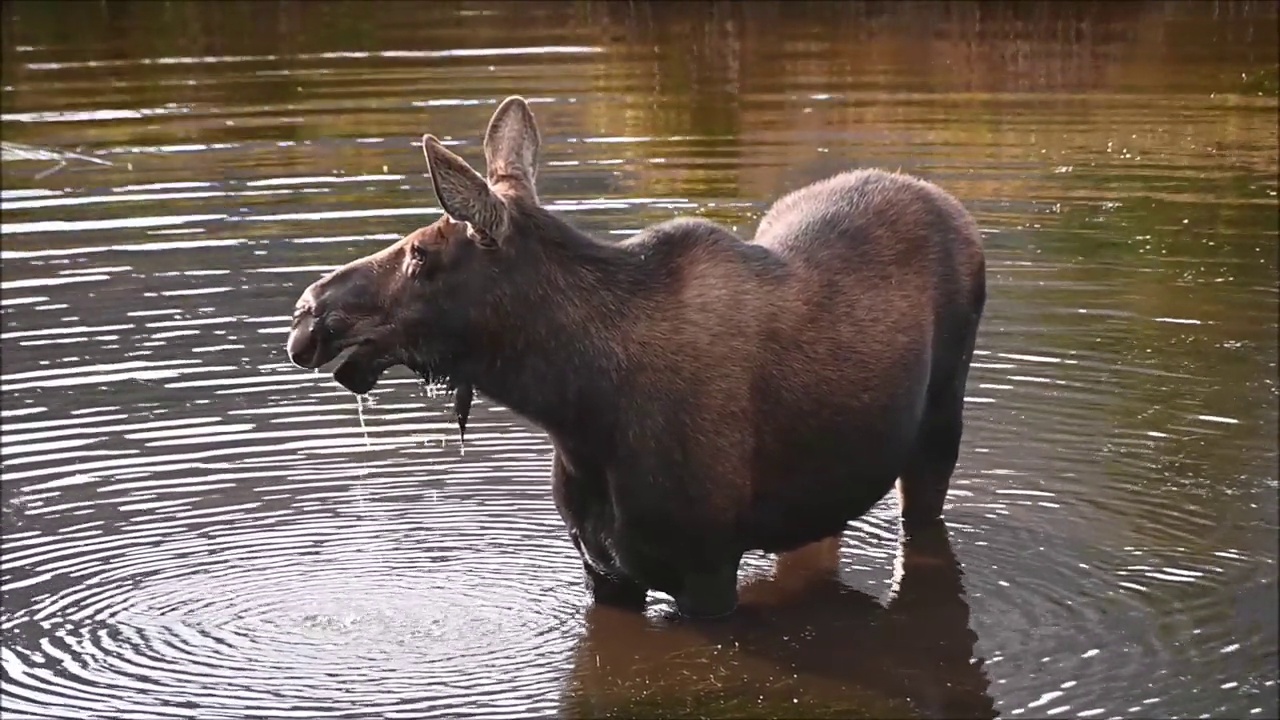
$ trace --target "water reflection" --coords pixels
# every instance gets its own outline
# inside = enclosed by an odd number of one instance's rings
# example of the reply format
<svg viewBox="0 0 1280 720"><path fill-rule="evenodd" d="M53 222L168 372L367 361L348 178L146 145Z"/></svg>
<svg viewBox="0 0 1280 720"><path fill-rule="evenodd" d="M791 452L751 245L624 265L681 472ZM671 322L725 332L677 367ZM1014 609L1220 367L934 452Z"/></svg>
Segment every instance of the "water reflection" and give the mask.
<svg viewBox="0 0 1280 720"><path fill-rule="evenodd" d="M838 577L838 548L834 542L819 543L780 561L772 576L751 578L743 587L741 613L719 624L691 624L668 614L658 620L600 606L587 610L585 632L575 652L574 672L563 704L567 717L882 717L993 718L998 715L989 691L990 682L977 651L960 565L952 550L946 527L939 525L904 537L897 557L894 584L886 605Z"/></svg>

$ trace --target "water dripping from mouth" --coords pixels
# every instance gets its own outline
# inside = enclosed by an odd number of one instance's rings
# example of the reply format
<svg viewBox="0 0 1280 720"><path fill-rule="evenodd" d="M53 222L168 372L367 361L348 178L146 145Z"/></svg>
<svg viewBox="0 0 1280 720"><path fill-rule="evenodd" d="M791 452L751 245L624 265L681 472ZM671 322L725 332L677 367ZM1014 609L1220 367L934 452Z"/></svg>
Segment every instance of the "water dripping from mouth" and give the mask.
<svg viewBox="0 0 1280 720"><path fill-rule="evenodd" d="M367 427L363 411L365 400L369 400L369 405L373 404L372 399L365 395L356 395L358 416L359 423L361 428L367 451L371 451L371 443L368 434Z"/></svg>
<svg viewBox="0 0 1280 720"><path fill-rule="evenodd" d="M429 401L435 400L439 395L439 385L423 374L418 377L422 384L422 391L425 398ZM447 447L447 437L441 437L441 448ZM424 436L423 442L424 446L430 443L430 436Z"/></svg>
<svg viewBox="0 0 1280 720"><path fill-rule="evenodd" d="M447 396L451 392L454 400L453 409L453 415L459 429L459 455L465 455L465 433L474 397L474 389L469 383L459 382L449 378L443 378L427 374L420 374L419 378L421 382L424 395L428 400L436 400L443 394ZM440 437L442 448L447 448L448 444L447 434Z"/></svg>
<svg viewBox="0 0 1280 720"><path fill-rule="evenodd" d="M357 502L363 505L365 501L365 486L367 479L369 458L372 452L372 448L364 413L364 407L366 399L372 407L373 399L366 395L356 395L358 420L360 425L365 445L366 452L360 463L360 475L357 486L360 490Z"/></svg>

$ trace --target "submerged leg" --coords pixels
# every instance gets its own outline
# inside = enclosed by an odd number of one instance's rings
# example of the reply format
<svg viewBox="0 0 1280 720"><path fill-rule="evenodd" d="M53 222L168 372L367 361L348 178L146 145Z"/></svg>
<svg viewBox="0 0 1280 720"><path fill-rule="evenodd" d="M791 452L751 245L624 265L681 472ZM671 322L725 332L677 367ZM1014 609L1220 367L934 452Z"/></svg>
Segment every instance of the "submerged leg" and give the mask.
<svg viewBox="0 0 1280 720"><path fill-rule="evenodd" d="M629 579L607 575L598 571L584 560L583 564L584 570L585 584L595 603L637 611L644 611L647 599L647 588Z"/></svg>
<svg viewBox="0 0 1280 720"><path fill-rule="evenodd" d="M601 475L576 473L570 471L558 451L553 458L552 491L554 500L568 531L568 535L582 562L585 586L596 604L643 611L647 598L647 588L618 572L602 572L590 561L583 537L594 538L597 551L601 551L598 531L602 524L609 521L607 494L603 494L604 481ZM605 553L597 555L611 571L615 569Z"/></svg>
<svg viewBox="0 0 1280 720"><path fill-rule="evenodd" d="M940 519L952 474L957 462L963 429L964 392L975 345L977 329L985 299L985 288L980 282L974 308L964 329L956 363L951 366L941 365L939 375L931 378L927 402L911 457L899 476L897 484L902 518L906 524L926 524Z"/></svg>
<svg viewBox="0 0 1280 720"><path fill-rule="evenodd" d="M676 605L681 615L694 619L715 619L728 616L736 610L738 603L737 574L740 556L730 561L700 569L687 571L682 578L680 590L674 594Z"/></svg>
<svg viewBox="0 0 1280 720"><path fill-rule="evenodd" d="M902 518L908 524L928 523L940 519L953 471L957 462L963 427L962 412L963 396L944 398L939 402L932 402L926 409L911 458L902 472L897 483ZM957 395L962 395L962 387Z"/></svg>

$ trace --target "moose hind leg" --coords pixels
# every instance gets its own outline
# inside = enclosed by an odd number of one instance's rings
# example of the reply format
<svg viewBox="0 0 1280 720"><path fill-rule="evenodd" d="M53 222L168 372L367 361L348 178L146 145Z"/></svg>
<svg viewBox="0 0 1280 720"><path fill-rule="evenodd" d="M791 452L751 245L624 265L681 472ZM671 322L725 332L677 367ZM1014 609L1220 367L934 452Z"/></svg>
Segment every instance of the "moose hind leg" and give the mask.
<svg viewBox="0 0 1280 720"><path fill-rule="evenodd" d="M950 397L940 398L941 402L931 402L926 408L910 458L900 474L897 485L902 519L909 524L921 524L938 520L941 516L949 485L958 458L963 426L963 385Z"/></svg>

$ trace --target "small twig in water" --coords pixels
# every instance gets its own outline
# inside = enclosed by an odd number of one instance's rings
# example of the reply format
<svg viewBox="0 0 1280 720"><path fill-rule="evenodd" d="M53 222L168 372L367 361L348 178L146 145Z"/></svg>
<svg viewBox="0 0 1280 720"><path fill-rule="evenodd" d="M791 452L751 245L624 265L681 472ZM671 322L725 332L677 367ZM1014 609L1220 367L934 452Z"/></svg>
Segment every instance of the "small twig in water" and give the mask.
<svg viewBox="0 0 1280 720"><path fill-rule="evenodd" d="M53 174L67 165L69 160L81 160L105 166L114 166L112 162L72 151L62 151L46 149L19 143L5 141L0 146L0 152L5 160L48 160L57 161L56 165L37 174L35 179L42 179Z"/></svg>
<svg viewBox="0 0 1280 720"><path fill-rule="evenodd" d="M63 160L53 167L39 173L34 177L37 181L53 174L67 165L67 161Z"/></svg>

